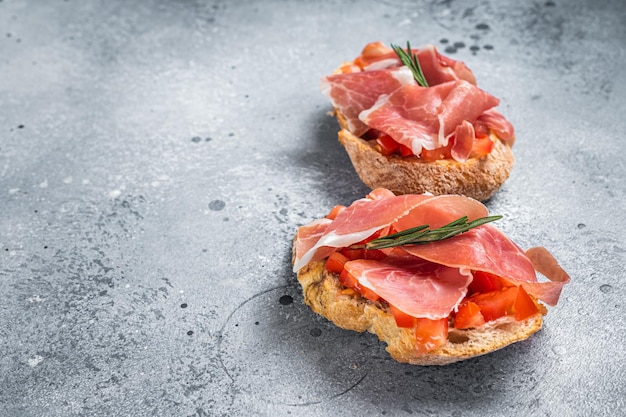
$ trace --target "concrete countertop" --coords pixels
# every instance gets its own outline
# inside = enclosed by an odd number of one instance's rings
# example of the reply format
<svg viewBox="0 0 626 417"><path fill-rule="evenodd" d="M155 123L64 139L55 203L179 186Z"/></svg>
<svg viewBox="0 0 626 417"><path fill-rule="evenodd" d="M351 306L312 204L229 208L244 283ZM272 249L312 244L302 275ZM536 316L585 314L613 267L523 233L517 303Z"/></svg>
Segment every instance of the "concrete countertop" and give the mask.
<svg viewBox="0 0 626 417"><path fill-rule="evenodd" d="M626 393L625 303L626 147L626 6L621 0L475 1L182 1L0 1L0 416L345 416L382 415L475 416L612 416L624 414ZM556 307L549 310L543 330L531 338L486 356L445 367L418 367L393 362L375 336L340 330L306 308L290 264L291 240L297 227L324 215L334 204L346 204L366 194L336 138L337 124L327 113L331 106L319 90L319 79L373 41L434 45L454 59L463 60L474 72L481 87L501 99L500 109L516 127L515 166L509 181L487 204L492 213L506 215L497 225L522 247L547 246L573 278Z"/></svg>

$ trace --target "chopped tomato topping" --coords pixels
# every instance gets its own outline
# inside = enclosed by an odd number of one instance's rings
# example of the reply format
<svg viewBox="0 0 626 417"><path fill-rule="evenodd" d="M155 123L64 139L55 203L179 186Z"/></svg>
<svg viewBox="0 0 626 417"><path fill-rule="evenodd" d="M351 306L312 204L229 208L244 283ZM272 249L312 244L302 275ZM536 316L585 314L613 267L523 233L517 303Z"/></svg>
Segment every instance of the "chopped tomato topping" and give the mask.
<svg viewBox="0 0 626 417"><path fill-rule="evenodd" d="M413 155L414 155L412 149L404 145L400 144L399 145L398 151L401 156L406 157Z"/></svg>
<svg viewBox="0 0 626 417"><path fill-rule="evenodd" d="M455 316L454 323L454 328L459 329L463 329L479 327L485 323L485 319L480 311L480 307L475 303L471 301L465 301L459 308Z"/></svg>
<svg viewBox="0 0 626 417"><path fill-rule="evenodd" d="M518 292L517 297L514 303L514 316L516 320L521 321L539 312L538 306L534 300L527 293L522 286L518 286Z"/></svg>
<svg viewBox="0 0 626 417"><path fill-rule="evenodd" d="M539 310L535 302L526 292L523 287L506 287L502 289L486 293L477 293L468 299L478 305L481 313L486 321L490 321L495 320L506 315L513 315L517 321L523 320L539 312Z"/></svg>
<svg viewBox="0 0 626 417"><path fill-rule="evenodd" d="M346 287L349 288L355 288L358 284L358 282L356 278L352 275L345 269L343 269L340 274L339 279L340 283Z"/></svg>
<svg viewBox="0 0 626 417"><path fill-rule="evenodd" d="M420 353L426 353L441 346L446 343L448 334L448 319L446 318L435 320L424 318L416 318L415 321L416 350Z"/></svg>
<svg viewBox="0 0 626 417"><path fill-rule="evenodd" d="M499 276L487 272L479 271L473 271L473 279L469 286L469 290L470 294L475 293L485 293L490 292L501 289L506 286L510 286L513 284L509 284L501 279Z"/></svg>
<svg viewBox="0 0 626 417"><path fill-rule="evenodd" d="M378 144L380 153L386 156L390 155L399 150L400 144L388 135L382 135L376 139L376 143Z"/></svg>
<svg viewBox="0 0 626 417"><path fill-rule="evenodd" d="M377 301L381 298L380 297L376 292L358 284L357 285L356 290L364 297L371 301Z"/></svg>
<svg viewBox="0 0 626 417"><path fill-rule="evenodd" d="M440 147L432 150L422 149L420 156L421 159L428 162L444 159L451 159L451 151L453 143L453 140L451 139L448 144L448 145L444 147Z"/></svg>
<svg viewBox="0 0 626 417"><path fill-rule="evenodd" d="M416 318L405 313L399 310L392 305L389 305L390 310L395 320L397 326L403 328L414 328Z"/></svg>
<svg viewBox="0 0 626 417"><path fill-rule="evenodd" d="M326 262L326 269L330 272L334 273L339 274L343 271L345 263L350 260L346 256L339 252L333 252L328 258Z"/></svg>
<svg viewBox="0 0 626 417"><path fill-rule="evenodd" d="M341 255L342 254L350 260L363 259L365 249L352 249L348 247L345 248L341 248L340 251Z"/></svg>
<svg viewBox="0 0 626 417"><path fill-rule="evenodd" d="M380 298L378 294L371 290L365 287L361 286L356 278L352 275L345 269L343 269L340 274L339 279L340 283L346 287L353 289L363 296L371 301L378 301Z"/></svg>
<svg viewBox="0 0 626 417"><path fill-rule="evenodd" d="M484 138L475 138L472 146L471 155L475 157L482 157L488 155L492 151L494 147L494 143L492 139L488 136Z"/></svg>

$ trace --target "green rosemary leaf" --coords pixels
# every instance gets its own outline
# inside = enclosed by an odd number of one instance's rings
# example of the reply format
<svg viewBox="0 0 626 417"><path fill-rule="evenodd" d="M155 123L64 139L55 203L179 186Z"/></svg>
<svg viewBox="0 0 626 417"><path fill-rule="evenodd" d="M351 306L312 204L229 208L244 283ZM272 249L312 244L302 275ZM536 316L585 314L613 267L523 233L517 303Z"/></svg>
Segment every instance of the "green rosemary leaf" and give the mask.
<svg viewBox="0 0 626 417"><path fill-rule="evenodd" d="M392 44L391 47L398 56L402 63L408 67L411 71L415 80L420 86L425 87L429 87L425 77L423 73L418 59L416 55L412 51L409 43L407 40L407 47L405 52L401 47Z"/></svg>
<svg viewBox="0 0 626 417"><path fill-rule="evenodd" d="M386 236L372 240L364 245L358 246L367 249L381 249L407 245L425 244L450 238L465 232L476 227L501 219L501 215L491 216L476 219L470 222L467 216L462 217L440 228L430 229L428 225L423 225Z"/></svg>

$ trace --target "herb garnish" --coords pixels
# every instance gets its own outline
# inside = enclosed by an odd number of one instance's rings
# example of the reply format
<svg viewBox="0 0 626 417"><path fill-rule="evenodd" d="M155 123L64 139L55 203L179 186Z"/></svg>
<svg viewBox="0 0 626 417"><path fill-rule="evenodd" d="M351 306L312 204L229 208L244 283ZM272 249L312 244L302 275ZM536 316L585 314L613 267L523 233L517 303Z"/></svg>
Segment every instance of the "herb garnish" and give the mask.
<svg viewBox="0 0 626 417"><path fill-rule="evenodd" d="M423 73L418 59L416 55L412 52L409 41L407 41L407 46L406 51L400 47L396 45L391 44L391 47L398 56L402 63L408 67L411 71L415 80L420 86L424 87L428 87L428 84Z"/></svg>
<svg viewBox="0 0 626 417"><path fill-rule="evenodd" d="M396 233L375 239L363 245L355 245L351 248L360 249L382 249L405 245L410 245L425 244L450 238L467 231L478 226L501 219L503 217L499 215L479 218L470 222L467 215L439 228L430 229L428 225L423 225L412 228Z"/></svg>

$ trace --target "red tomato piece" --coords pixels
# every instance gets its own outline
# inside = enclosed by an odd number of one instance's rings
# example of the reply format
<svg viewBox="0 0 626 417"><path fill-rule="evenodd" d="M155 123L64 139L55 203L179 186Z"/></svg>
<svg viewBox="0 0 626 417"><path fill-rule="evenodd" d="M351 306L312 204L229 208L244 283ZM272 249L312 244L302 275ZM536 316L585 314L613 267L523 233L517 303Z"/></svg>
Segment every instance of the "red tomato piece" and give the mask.
<svg viewBox="0 0 626 417"><path fill-rule="evenodd" d="M451 151L453 140L450 140L448 145L444 147L441 147L431 150L422 149L420 156L420 158L426 161L430 162L443 159L451 159Z"/></svg>
<svg viewBox="0 0 626 417"><path fill-rule="evenodd" d="M420 353L426 353L441 346L447 342L448 330L448 319L446 318L435 320L424 318L416 318L415 321L416 350Z"/></svg>
<svg viewBox="0 0 626 417"><path fill-rule="evenodd" d="M364 297L371 301L378 301L381 297L376 293L374 291L362 286L357 283L355 287L356 290Z"/></svg>
<svg viewBox="0 0 626 417"><path fill-rule="evenodd" d="M482 138L475 138L473 144L472 148L471 155L475 157L480 157L488 155L492 151L494 147L494 143L491 138L487 136L488 137Z"/></svg>
<svg viewBox="0 0 626 417"><path fill-rule="evenodd" d="M344 248L340 249L340 252L350 260L363 259L363 257L364 249L359 249Z"/></svg>
<svg viewBox="0 0 626 417"><path fill-rule="evenodd" d="M479 327L485 323L485 320L480 310L480 307L475 303L471 301L465 301L459 308L455 316L454 323L454 328L459 329L463 329L474 328Z"/></svg>
<svg viewBox="0 0 626 417"><path fill-rule="evenodd" d="M413 155L414 155L412 149L404 145L400 144L399 145L398 152L399 152L401 156L406 157Z"/></svg>
<svg viewBox="0 0 626 417"><path fill-rule="evenodd" d="M392 154L398 150L401 145L388 135L382 135L376 139L376 143L379 145L381 154L386 156Z"/></svg>
<svg viewBox="0 0 626 417"><path fill-rule="evenodd" d="M469 290L470 294L475 293L486 293L502 289L505 285L499 276L487 272L479 271L473 271L473 279L469 286Z"/></svg>
<svg viewBox="0 0 626 417"><path fill-rule="evenodd" d="M328 258L325 265L327 270L334 273L339 274L343 271L345 263L350 260L346 256L339 252L333 252Z"/></svg>
<svg viewBox="0 0 626 417"><path fill-rule="evenodd" d="M358 284L358 283L357 279L353 276L345 269L343 269L340 274L339 279L340 283L346 287L349 288L355 288Z"/></svg>
<svg viewBox="0 0 626 417"><path fill-rule="evenodd" d="M406 328L414 328L416 318L405 313L399 310L392 305L389 305L390 310L395 319L397 327Z"/></svg>
<svg viewBox="0 0 626 417"><path fill-rule="evenodd" d="M516 320L521 321L539 312L537 305L531 296L530 297L524 289L521 285L518 289L518 293L516 299L514 303L514 316Z"/></svg>
<svg viewBox="0 0 626 417"><path fill-rule="evenodd" d="M518 294L517 287L510 287L486 293L478 293L470 297L469 300L477 304L486 322L487 321L493 321L503 316L513 314L513 306Z"/></svg>

